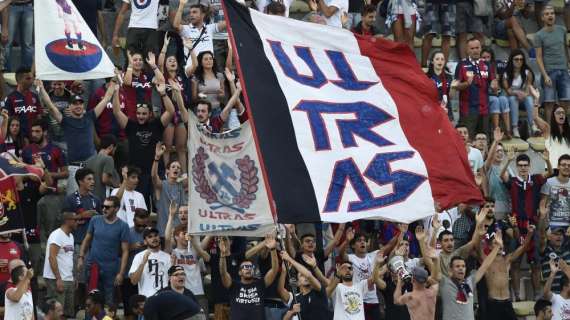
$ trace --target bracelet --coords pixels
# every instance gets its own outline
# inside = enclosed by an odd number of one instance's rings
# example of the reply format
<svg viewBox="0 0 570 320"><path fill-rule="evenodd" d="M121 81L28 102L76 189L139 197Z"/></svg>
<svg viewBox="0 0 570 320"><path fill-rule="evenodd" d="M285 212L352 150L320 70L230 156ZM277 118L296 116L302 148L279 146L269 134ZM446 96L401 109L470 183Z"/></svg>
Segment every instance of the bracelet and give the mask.
<svg viewBox="0 0 570 320"><path fill-rule="evenodd" d="M160 97L163 98L167 95L165 94L161 94Z"/></svg>
<svg viewBox="0 0 570 320"><path fill-rule="evenodd" d="M154 161L154 162L158 162L160 160L155 158Z"/></svg>

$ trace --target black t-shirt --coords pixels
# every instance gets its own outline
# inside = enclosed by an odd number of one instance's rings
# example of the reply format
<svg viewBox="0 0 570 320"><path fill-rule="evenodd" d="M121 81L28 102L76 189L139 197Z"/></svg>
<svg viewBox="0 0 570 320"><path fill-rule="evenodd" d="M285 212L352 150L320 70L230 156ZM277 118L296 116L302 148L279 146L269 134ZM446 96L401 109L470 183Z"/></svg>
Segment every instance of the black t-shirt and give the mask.
<svg viewBox="0 0 570 320"><path fill-rule="evenodd" d="M129 151L131 164L135 165L141 169L143 173L150 173L151 167L152 166L156 143L162 140L162 134L164 130L164 127L159 119L154 119L142 125L136 121L129 119L128 123L125 129L129 142Z"/></svg>
<svg viewBox="0 0 570 320"><path fill-rule="evenodd" d="M333 319L333 314L329 308L328 303L328 299L326 295L326 288L323 284L320 291L312 290L306 295L299 293L296 296L297 301L301 306L301 319L312 319L329 320Z"/></svg>
<svg viewBox="0 0 570 320"><path fill-rule="evenodd" d="M386 310L386 319L401 320L410 320L410 316L406 305L396 305L394 302L394 293L396 288L396 284L392 280L391 276L388 272L384 278L387 286L382 292L385 300Z"/></svg>
<svg viewBox="0 0 570 320"><path fill-rule="evenodd" d="M210 263L211 269L212 303L215 304L224 303L228 303L230 295L229 290L225 288L221 282L219 267L219 262L220 256L216 253L211 255ZM239 265L244 259L244 254L243 253L239 254L232 254L231 256L226 258L227 270L231 277L233 281L237 281L239 278L238 274L239 270Z"/></svg>
<svg viewBox="0 0 570 320"><path fill-rule="evenodd" d="M263 305L265 289L265 284L263 279L257 279L249 284L244 284L239 281L233 281L231 287L229 288L230 292L230 320L264 320L265 318L264 303Z"/></svg>
<svg viewBox="0 0 570 320"><path fill-rule="evenodd" d="M39 185L33 181L28 180L24 182L24 189L20 191L19 190L20 208L21 213L22 211L27 240L30 243L40 243L40 232L37 219L37 204L42 195L39 192Z"/></svg>

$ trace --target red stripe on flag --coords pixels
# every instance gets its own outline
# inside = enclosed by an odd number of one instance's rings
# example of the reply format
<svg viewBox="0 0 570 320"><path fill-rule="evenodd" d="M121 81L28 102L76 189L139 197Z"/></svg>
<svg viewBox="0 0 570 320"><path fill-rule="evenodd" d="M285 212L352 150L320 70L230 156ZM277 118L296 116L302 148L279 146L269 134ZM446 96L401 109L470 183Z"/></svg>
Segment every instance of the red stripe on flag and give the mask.
<svg viewBox="0 0 570 320"><path fill-rule="evenodd" d="M401 126L411 146L419 152L426 166L433 196L442 208L449 208L459 203L473 203L482 201L482 195L476 184L468 162L467 155L463 142L448 119L447 115L439 105L435 86L425 75L419 66L413 52L405 45L396 43L385 39L366 37L355 35L362 55L369 57L375 70L397 107Z"/></svg>

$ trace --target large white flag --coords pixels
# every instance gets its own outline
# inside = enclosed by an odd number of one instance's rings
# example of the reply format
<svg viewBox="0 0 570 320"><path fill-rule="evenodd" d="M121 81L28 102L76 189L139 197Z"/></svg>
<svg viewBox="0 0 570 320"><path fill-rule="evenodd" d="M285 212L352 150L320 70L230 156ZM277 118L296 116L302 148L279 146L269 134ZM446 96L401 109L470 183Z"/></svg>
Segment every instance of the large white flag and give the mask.
<svg viewBox="0 0 570 320"><path fill-rule="evenodd" d="M191 175L189 190L189 234L210 234L234 236L262 236L271 231L275 226L271 212L267 193L249 122L244 123L241 127L222 134L212 134L199 125L194 115L190 113L189 128L189 171Z"/></svg>
<svg viewBox="0 0 570 320"><path fill-rule="evenodd" d="M83 19L71 0L42 0L35 2L34 14L35 24L35 59L37 78L44 80L81 80L105 78L114 76L114 66L97 39ZM96 1L94 0L82 0L86 1Z"/></svg>

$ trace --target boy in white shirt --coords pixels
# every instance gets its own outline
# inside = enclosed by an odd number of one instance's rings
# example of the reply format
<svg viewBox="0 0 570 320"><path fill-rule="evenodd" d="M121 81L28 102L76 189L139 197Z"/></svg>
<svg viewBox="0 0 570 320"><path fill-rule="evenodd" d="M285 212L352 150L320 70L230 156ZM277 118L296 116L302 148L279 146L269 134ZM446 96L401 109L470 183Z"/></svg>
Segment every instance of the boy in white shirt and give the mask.
<svg viewBox="0 0 570 320"><path fill-rule="evenodd" d="M171 265L171 259L170 255L160 249L160 239L158 229L148 227L143 232L143 236L147 249L135 255L129 273L130 282L134 285L138 285L138 290L139 294L149 297L153 295L161 289L168 286L168 270Z"/></svg>
<svg viewBox="0 0 570 320"><path fill-rule="evenodd" d="M122 168L122 174L123 180L120 187L115 189L111 193L112 196L116 196L120 199L121 203L117 216L122 220L128 224L130 228L134 227L134 215L136 209L142 209L147 210L146 202L143 195L139 192L135 190L137 188L139 181L139 177L141 173L140 169L134 166L126 166Z"/></svg>

